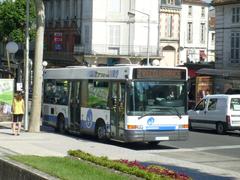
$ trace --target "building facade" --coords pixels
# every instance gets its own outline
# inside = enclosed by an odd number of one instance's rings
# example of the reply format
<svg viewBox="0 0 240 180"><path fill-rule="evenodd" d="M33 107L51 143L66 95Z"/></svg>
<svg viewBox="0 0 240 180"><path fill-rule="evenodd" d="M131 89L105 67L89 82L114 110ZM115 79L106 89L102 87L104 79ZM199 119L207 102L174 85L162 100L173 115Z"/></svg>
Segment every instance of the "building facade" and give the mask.
<svg viewBox="0 0 240 180"><path fill-rule="evenodd" d="M202 0L183 0L182 3L181 17L180 40L180 63L185 63L192 62L190 63L204 62L208 61L207 55L208 39L208 3L207 3Z"/></svg>
<svg viewBox="0 0 240 180"><path fill-rule="evenodd" d="M240 0L213 0L212 3L214 5L216 13L216 59L215 66L216 70L207 72L215 77L215 90L223 93L229 90L230 88L235 89L240 89L240 74L239 70L240 66Z"/></svg>
<svg viewBox="0 0 240 180"><path fill-rule="evenodd" d="M163 66L176 66L180 64L179 57L179 51L180 31L180 24L181 4L181 0L161 0L160 9L160 50L162 58L161 57L160 65Z"/></svg>
<svg viewBox="0 0 240 180"><path fill-rule="evenodd" d="M130 61L134 63L147 58L148 54L151 59L159 58L159 4L159 0L152 0L148 1L140 0L45 0L46 14L45 46L44 53L44 60L48 61L51 65L58 64L63 66L66 65L72 65L81 63L96 64L107 64L109 65L117 63L130 63Z"/></svg>
<svg viewBox="0 0 240 180"><path fill-rule="evenodd" d="M207 54L207 62L215 62L215 20L216 22L215 17L215 10L216 9L213 8L209 9L208 28L208 37Z"/></svg>

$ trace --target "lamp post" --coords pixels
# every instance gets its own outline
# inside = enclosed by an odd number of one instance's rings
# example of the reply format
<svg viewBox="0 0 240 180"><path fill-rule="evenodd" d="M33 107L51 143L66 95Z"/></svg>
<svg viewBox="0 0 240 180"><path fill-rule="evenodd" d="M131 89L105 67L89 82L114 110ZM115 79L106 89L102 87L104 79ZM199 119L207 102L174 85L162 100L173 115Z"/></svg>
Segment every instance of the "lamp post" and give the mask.
<svg viewBox="0 0 240 180"><path fill-rule="evenodd" d="M29 120L28 117L28 108L29 92L29 0L26 0L26 28L25 32L26 36L26 41L25 58L25 90L25 94L24 98L25 104L24 121L24 130L27 131L28 129Z"/></svg>
<svg viewBox="0 0 240 180"><path fill-rule="evenodd" d="M134 9L132 9L132 10L128 12L128 16L130 17L131 16L135 16L135 12L137 12L141 14L146 15L148 20L147 19L148 23L148 27L147 40L147 66L149 66L150 65L149 60L149 47L150 33L150 15L144 12Z"/></svg>

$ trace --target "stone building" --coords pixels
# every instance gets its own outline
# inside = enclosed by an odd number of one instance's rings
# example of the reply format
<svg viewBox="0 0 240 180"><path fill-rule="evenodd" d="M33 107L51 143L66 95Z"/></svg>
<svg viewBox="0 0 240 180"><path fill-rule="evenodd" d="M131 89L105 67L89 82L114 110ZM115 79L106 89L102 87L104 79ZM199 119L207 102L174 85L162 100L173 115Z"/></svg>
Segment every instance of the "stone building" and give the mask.
<svg viewBox="0 0 240 180"><path fill-rule="evenodd" d="M154 59L159 57L159 0L151 0L151 3L143 0L45 0L46 14L46 25L45 38L44 59L52 66L62 66L86 63L97 65L98 64L106 64L110 65L118 63L135 63L147 58L148 51L150 59ZM149 39L148 36L148 26L149 28Z"/></svg>
<svg viewBox="0 0 240 180"><path fill-rule="evenodd" d="M207 57L208 35L208 14L209 4L205 2L202 0L183 0L182 3L181 18L181 22L180 45L180 61L182 64L188 62L194 63L207 61Z"/></svg>
<svg viewBox="0 0 240 180"><path fill-rule="evenodd" d="M162 66L176 66L180 64L179 59L179 51L180 31L180 23L181 5L181 1L179 0L163 0L161 1L160 10L160 46L162 58L160 62L161 67Z"/></svg>
<svg viewBox="0 0 240 180"><path fill-rule="evenodd" d="M200 70L200 73L210 75L214 77L214 85L215 93L224 93L231 89L240 89L240 70L239 72L240 64L240 0L213 0L211 4L215 7L216 19L216 50L215 69L204 69Z"/></svg>

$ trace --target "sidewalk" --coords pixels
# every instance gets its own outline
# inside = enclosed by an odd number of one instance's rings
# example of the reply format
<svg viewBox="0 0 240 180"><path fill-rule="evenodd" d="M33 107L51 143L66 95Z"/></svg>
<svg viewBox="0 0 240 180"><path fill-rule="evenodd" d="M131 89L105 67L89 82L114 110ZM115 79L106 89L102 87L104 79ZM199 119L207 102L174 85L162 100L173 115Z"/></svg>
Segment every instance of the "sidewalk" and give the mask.
<svg viewBox="0 0 240 180"><path fill-rule="evenodd" d="M219 180L236 179L240 179L240 173L222 169L212 167L175 159L165 157L131 149L117 146L109 144L100 143L96 141L92 141L91 139L83 139L79 137L56 134L52 131L42 131L39 133L34 133L22 132L20 136L13 136L10 127L10 123L0 123L0 156L12 155L17 154L29 155L50 156L67 156L67 151L71 149L79 149L85 152L98 156L106 156L110 159L120 159L137 160L141 162L153 164L158 164L163 165L167 167L176 171L182 172L189 175L194 179L205 180L203 179L212 180Z"/></svg>

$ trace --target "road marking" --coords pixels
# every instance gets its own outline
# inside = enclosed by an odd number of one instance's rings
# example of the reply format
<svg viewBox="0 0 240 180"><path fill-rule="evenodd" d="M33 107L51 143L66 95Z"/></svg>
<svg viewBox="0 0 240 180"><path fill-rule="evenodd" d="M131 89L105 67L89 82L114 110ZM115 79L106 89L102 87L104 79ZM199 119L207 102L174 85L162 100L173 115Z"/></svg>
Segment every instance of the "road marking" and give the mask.
<svg viewBox="0 0 240 180"><path fill-rule="evenodd" d="M141 152L149 152L153 153L166 152L184 152L199 151L215 150L228 149L236 149L240 148L240 145L232 145L230 146L212 146L206 147L190 148L174 149L168 149L164 150L166 149L162 150L161 149L157 150L144 150Z"/></svg>

